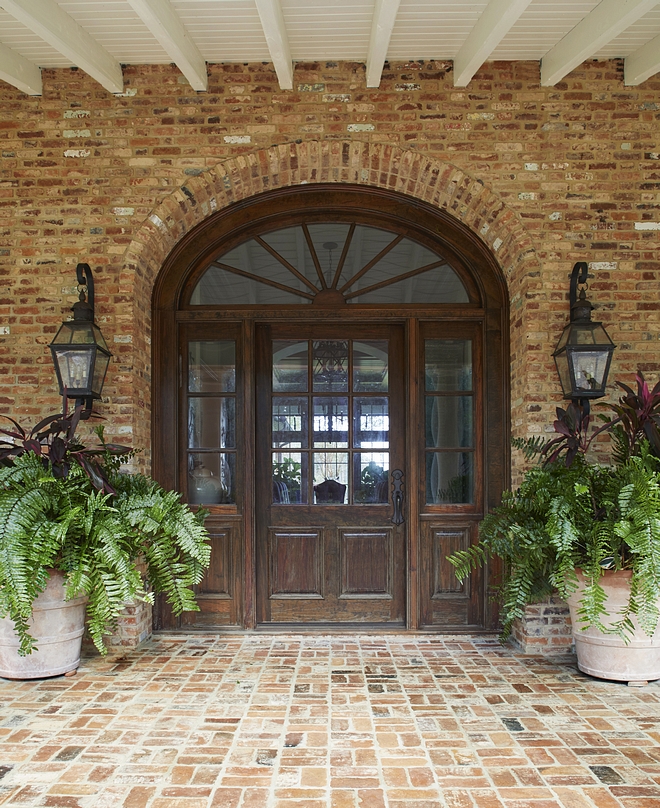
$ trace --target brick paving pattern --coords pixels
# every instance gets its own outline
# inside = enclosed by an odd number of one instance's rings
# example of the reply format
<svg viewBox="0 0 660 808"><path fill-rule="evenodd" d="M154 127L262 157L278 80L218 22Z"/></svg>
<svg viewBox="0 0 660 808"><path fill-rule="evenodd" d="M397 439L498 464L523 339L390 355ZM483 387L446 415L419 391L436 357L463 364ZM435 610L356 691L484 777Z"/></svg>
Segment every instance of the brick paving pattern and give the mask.
<svg viewBox="0 0 660 808"><path fill-rule="evenodd" d="M112 659L89 658L75 677L29 682L0 681L0 805L69 808L514 808L660 808L660 687L655 683L639 690L582 676L569 658L549 660L500 647L493 637L298 635L217 636L161 634L142 648Z"/></svg>

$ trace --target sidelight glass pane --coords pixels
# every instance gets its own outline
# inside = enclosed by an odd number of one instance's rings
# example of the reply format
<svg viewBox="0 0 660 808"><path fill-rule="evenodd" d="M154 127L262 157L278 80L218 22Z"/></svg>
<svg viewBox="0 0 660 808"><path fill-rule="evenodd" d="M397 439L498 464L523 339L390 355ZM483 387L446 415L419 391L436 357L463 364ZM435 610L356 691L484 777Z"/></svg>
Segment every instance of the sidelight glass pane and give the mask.
<svg viewBox="0 0 660 808"><path fill-rule="evenodd" d="M196 398L190 397L188 404L188 448L236 448L236 438L235 399L231 397Z"/></svg>
<svg viewBox="0 0 660 808"><path fill-rule="evenodd" d="M314 504L347 504L348 472L348 453L330 452L314 452Z"/></svg>
<svg viewBox="0 0 660 808"><path fill-rule="evenodd" d="M188 391L193 392L235 392L236 349L234 340L214 340L210 341L197 340L188 342Z"/></svg>
<svg viewBox="0 0 660 808"><path fill-rule="evenodd" d="M189 453L188 458L188 502L195 504L235 504L235 477L236 457L234 453Z"/></svg>
<svg viewBox="0 0 660 808"><path fill-rule="evenodd" d="M348 408L348 398L344 397L313 397L313 448L348 448L348 433L349 429Z"/></svg>
<svg viewBox="0 0 660 808"><path fill-rule="evenodd" d="M383 339L378 341L353 341L353 392L388 392L388 341Z"/></svg>
<svg viewBox="0 0 660 808"><path fill-rule="evenodd" d="M348 341L342 340L321 340L313 342L313 392L348 392L348 370L349 364Z"/></svg>
<svg viewBox="0 0 660 808"><path fill-rule="evenodd" d="M452 340L438 339L425 340L425 368L426 390L446 392L472 390L472 345L471 340L456 339Z"/></svg>
<svg viewBox="0 0 660 808"><path fill-rule="evenodd" d="M389 448L389 400L385 397L354 397L353 402L353 444L355 448L385 449Z"/></svg>
<svg viewBox="0 0 660 808"><path fill-rule="evenodd" d="M473 453L443 452L427 452L426 459L426 498L427 504L471 504L473 500L474 457Z"/></svg>
<svg viewBox="0 0 660 808"><path fill-rule="evenodd" d="M372 453L360 452L353 455L353 502L358 503L388 503L389 491L389 452Z"/></svg>
<svg viewBox="0 0 660 808"><path fill-rule="evenodd" d="M426 447L434 448L473 447L473 398L469 396L426 396Z"/></svg>
<svg viewBox="0 0 660 808"><path fill-rule="evenodd" d="M308 388L308 342L296 340L273 341L273 392L306 392Z"/></svg>
<svg viewBox="0 0 660 808"><path fill-rule="evenodd" d="M308 487L308 453L277 452L272 454L272 500L274 504L306 504Z"/></svg>
<svg viewBox="0 0 660 808"><path fill-rule="evenodd" d="M286 398L277 396L272 399L272 442L273 448L308 448L308 398Z"/></svg>

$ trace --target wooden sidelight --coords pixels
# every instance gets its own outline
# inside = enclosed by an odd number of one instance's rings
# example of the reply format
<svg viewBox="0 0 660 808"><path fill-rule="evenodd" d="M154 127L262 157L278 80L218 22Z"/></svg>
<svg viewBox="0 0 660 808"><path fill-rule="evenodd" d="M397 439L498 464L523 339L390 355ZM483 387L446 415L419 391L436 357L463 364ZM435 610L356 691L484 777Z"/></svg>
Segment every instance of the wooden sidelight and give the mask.
<svg viewBox="0 0 660 808"><path fill-rule="evenodd" d="M479 522L507 483L508 459L506 297L501 275L482 243L447 215L399 194L344 186L308 187L268 193L211 217L177 245L160 275L154 294L154 470L161 482L207 510L213 562L197 593L200 610L176 621L161 602L156 611L156 627L212 630L349 628L467 631L493 628L496 622L488 603L488 579L480 573L459 586L446 555L475 541Z"/></svg>

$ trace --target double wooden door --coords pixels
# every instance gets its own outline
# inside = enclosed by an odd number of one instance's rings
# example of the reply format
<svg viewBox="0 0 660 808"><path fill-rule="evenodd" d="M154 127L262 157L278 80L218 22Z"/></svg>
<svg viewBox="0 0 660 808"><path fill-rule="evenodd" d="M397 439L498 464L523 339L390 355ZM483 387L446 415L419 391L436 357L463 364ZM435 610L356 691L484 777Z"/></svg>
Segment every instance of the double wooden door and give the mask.
<svg viewBox="0 0 660 808"><path fill-rule="evenodd" d="M397 325L297 325L265 325L257 328L256 397L256 475L257 623L262 624L384 624L405 625L405 550L403 476L405 465L404 424L403 328Z"/></svg>

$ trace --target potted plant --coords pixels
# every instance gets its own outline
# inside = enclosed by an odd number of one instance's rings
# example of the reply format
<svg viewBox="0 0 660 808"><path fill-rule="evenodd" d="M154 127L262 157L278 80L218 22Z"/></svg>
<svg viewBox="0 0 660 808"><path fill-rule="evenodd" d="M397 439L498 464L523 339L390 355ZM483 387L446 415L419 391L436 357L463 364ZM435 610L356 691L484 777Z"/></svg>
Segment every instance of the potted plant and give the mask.
<svg viewBox="0 0 660 808"><path fill-rule="evenodd" d="M11 678L34 678L63 673L78 666L86 610L88 631L99 652L106 653L102 637L111 630L128 600L153 601L154 593L162 591L176 614L197 608L191 587L200 581L211 557L203 512L193 513L175 492L168 492L146 475L123 473L119 467L134 453L128 448L104 442L102 426L96 429L100 445L88 449L76 436L81 407L70 414L66 412L46 418L28 432L12 419L13 428L1 431L7 437L0 441L0 618L0 676Z"/></svg>
<svg viewBox="0 0 660 808"><path fill-rule="evenodd" d="M495 555L505 562L497 596L501 604L502 639L507 639L514 621L524 617L525 607L556 592L569 603L580 670L598 677L637 683L660 678L660 632L656 632L660 611L660 382L651 390L639 372L636 391L620 383L624 393L603 425L594 430L590 414L576 402L558 410L554 428L558 436L551 440L513 441L528 457L539 456L539 463L527 471L518 490L503 494L502 503L481 523L478 544L449 556L460 580ZM611 437L609 462L603 464L591 459L595 440L605 432Z"/></svg>

